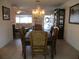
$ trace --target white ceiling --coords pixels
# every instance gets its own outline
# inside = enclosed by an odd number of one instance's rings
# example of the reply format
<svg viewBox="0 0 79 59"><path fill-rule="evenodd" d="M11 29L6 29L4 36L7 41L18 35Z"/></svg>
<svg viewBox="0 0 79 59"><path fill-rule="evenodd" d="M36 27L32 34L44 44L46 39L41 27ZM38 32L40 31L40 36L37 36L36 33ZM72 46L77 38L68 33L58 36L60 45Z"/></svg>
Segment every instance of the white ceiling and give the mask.
<svg viewBox="0 0 79 59"><path fill-rule="evenodd" d="M36 0L10 0L10 1L13 7L14 6L19 8L20 9L28 11L27 12L32 10L32 9L36 7L37 3ZM41 7L45 9L45 10L50 12L50 11L54 10L52 9L58 7L61 5L67 1L68 0L39 0L40 2L39 3Z"/></svg>

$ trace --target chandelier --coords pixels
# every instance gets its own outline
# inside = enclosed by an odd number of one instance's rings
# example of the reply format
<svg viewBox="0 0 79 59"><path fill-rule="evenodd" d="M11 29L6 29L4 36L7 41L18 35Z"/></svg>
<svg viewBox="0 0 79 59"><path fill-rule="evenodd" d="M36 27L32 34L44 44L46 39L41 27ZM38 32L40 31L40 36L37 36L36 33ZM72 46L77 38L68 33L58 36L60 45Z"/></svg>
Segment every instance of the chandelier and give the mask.
<svg viewBox="0 0 79 59"><path fill-rule="evenodd" d="M45 10L43 9L38 5L35 9L32 10L32 15L37 16L41 16L45 14ZM37 0L36 2L40 2L41 1Z"/></svg>

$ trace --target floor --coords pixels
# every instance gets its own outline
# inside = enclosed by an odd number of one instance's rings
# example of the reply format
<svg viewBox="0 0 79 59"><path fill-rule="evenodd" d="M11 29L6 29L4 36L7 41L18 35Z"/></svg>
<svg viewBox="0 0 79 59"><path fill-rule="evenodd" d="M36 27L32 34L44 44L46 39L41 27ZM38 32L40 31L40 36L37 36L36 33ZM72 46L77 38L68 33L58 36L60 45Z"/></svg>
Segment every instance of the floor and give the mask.
<svg viewBox="0 0 79 59"><path fill-rule="evenodd" d="M14 40L4 47L0 49L0 59L23 59L22 55L22 51L21 53L22 50L21 47L21 43L20 39L16 39L18 40ZM54 59L78 59L78 50L77 52L74 48L69 45L63 40L57 40L57 51L55 57L54 55ZM26 50L27 54L27 59L32 59L31 55L31 51L30 46L25 47L27 48L27 52ZM34 59L43 59L45 58L41 55L37 56L39 55L35 55ZM50 47L48 47L49 49L49 56L48 54L46 59L51 59L50 56Z"/></svg>

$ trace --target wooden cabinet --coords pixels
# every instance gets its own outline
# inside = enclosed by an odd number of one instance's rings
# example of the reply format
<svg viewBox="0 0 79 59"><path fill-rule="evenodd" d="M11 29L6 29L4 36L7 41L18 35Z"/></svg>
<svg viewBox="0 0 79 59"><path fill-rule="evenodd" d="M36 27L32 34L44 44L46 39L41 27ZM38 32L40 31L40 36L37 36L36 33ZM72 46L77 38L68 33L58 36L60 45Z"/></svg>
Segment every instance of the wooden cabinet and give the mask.
<svg viewBox="0 0 79 59"><path fill-rule="evenodd" d="M64 25L65 21L64 23L65 15L65 9L55 9L54 12L54 22L56 22L56 23L59 28L59 33L58 38L60 39L64 39Z"/></svg>

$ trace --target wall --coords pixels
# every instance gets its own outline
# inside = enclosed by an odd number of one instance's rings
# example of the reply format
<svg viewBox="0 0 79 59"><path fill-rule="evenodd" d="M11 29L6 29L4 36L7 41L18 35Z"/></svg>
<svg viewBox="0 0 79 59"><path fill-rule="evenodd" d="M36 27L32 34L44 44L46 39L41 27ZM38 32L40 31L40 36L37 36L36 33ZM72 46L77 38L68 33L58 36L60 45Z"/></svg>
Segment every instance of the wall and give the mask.
<svg viewBox="0 0 79 59"><path fill-rule="evenodd" d="M12 29L11 20L3 20L2 17L2 5L6 7L10 8L10 2L9 4L8 0L0 0L0 48L4 47L5 45L13 39L12 34Z"/></svg>
<svg viewBox="0 0 79 59"><path fill-rule="evenodd" d="M66 41L75 48L79 51L79 24L69 24L69 10L70 6L72 6L78 3L79 3L79 0L70 0L64 4L63 7L65 7L66 11L65 16L65 31L64 36Z"/></svg>
<svg viewBox="0 0 79 59"><path fill-rule="evenodd" d="M12 17L13 15L12 19L14 19L12 21L13 25L14 23L17 29L18 28L22 26L25 26L27 28L34 26L35 23L44 25L42 21L44 20L43 17L38 18L38 21L36 18L35 20L33 15L32 15L33 17L32 23L33 21L33 23L21 24L16 24L15 23L16 13L19 9L15 6L13 6L12 9L13 13L12 11ZM19 15L30 15L33 13L25 10L29 10L28 9L24 10L26 9L23 9L21 10L26 12L19 13L21 14ZM44 14L49 15L53 12L47 11L45 11L47 12ZM51 7L51 9L52 9L52 8Z"/></svg>

